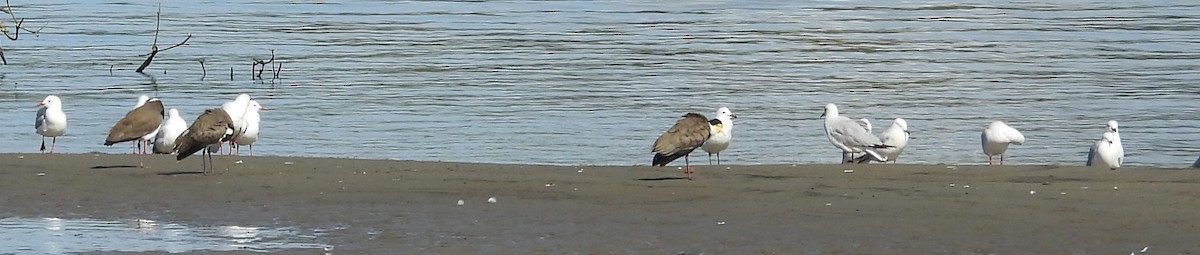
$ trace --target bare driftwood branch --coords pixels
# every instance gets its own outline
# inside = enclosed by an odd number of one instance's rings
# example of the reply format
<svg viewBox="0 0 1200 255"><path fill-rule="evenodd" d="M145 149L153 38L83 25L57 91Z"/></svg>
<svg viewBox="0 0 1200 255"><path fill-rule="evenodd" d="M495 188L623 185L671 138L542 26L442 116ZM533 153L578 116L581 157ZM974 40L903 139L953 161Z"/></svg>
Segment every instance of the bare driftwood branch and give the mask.
<svg viewBox="0 0 1200 255"><path fill-rule="evenodd" d="M151 52L147 56L146 60L136 69L136 72L141 73L143 72L145 68L149 66L153 60L153 59L158 53L178 47L184 45L189 41L192 36L191 34L187 34L186 38L181 42L172 46L160 50L157 45L157 40L160 29L161 19L161 4L156 14L156 27L155 34L152 45Z"/></svg>
<svg viewBox="0 0 1200 255"><path fill-rule="evenodd" d="M9 14L15 24L14 29L10 31L3 21L4 20L0 20L0 33L4 34L6 38L13 41L18 40L20 32L23 30L36 36L44 28L46 24L36 30L31 30L23 26L24 18L17 18L12 10L10 2L5 0L5 7L0 10L1 11ZM7 61L4 55L2 46L0 49L0 60L5 65L7 65Z"/></svg>
<svg viewBox="0 0 1200 255"><path fill-rule="evenodd" d="M205 60L202 58L197 60L200 64L202 68L202 76L201 80L203 80L206 76Z"/></svg>
<svg viewBox="0 0 1200 255"><path fill-rule="evenodd" d="M270 59L266 61L255 59L252 65L251 74L253 79L263 80L262 75L268 65L272 68L273 79L278 79L282 64L280 61L278 68L275 64L275 50L271 50L271 55Z"/></svg>

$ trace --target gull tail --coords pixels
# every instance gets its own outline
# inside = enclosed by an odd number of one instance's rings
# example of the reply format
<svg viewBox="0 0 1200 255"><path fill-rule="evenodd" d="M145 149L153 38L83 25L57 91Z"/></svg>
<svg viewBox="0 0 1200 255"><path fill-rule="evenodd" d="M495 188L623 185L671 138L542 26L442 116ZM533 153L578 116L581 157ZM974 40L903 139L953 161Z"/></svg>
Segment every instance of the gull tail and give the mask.
<svg viewBox="0 0 1200 255"><path fill-rule="evenodd" d="M654 157L652 162L652 166L664 166L669 163L688 154L686 153L664 154L658 154L656 153Z"/></svg>
<svg viewBox="0 0 1200 255"><path fill-rule="evenodd" d="M1085 164L1085 166L1092 166L1094 157L1095 157L1096 149L1097 148L1093 147L1091 148L1090 148L1087 156L1087 160Z"/></svg>
<svg viewBox="0 0 1200 255"><path fill-rule="evenodd" d="M866 163L873 159L874 160L882 162L886 162L887 158L879 153L872 150L863 150L866 154L853 160L857 164L861 164Z"/></svg>

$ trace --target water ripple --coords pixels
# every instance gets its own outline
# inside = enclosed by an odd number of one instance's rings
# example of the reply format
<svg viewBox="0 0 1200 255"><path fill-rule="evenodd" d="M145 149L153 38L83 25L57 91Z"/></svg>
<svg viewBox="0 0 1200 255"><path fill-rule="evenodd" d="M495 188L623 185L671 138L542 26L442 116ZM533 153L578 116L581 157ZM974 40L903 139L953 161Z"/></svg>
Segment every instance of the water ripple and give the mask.
<svg viewBox="0 0 1200 255"><path fill-rule="evenodd" d="M33 104L51 92L63 98L72 124L58 149L65 152L126 152L98 145L110 126L127 111L138 94L156 95L189 118L240 93L252 93L272 110L263 113L264 133L256 152L274 155L323 156L483 162L562 164L647 164L649 144L684 111L711 113L717 106L729 106L739 114L734 145L723 155L727 162L743 164L832 163L837 152L823 137L818 116L824 103L838 102L848 116L872 118L882 128L894 117L906 117L916 137L901 162L924 163L981 163L977 134L990 120L1001 119L1026 132L1030 143L1014 148L1009 158L1018 163L1079 164L1108 119L1121 120L1129 165L1182 166L1192 162L1200 149L1188 144L1200 130L1196 101L1200 96L1198 59L1200 4L1147 1L1103 2L1016 2L999 5L981 1L859 2L831 1L774 2L472 1L300 3L265 1L204 1L190 4L164 3L160 46L174 44L190 33L194 36L190 44L159 55L145 76L131 73L149 51L157 2L85 3L50 1L13 6L31 24L47 24L42 34L3 43L8 64L0 72L0 118L19 120L0 123L0 152L33 152L40 141L32 131ZM281 81L250 81L250 61L269 58L272 49L284 67ZM201 79L200 60L205 60L207 75Z"/></svg>

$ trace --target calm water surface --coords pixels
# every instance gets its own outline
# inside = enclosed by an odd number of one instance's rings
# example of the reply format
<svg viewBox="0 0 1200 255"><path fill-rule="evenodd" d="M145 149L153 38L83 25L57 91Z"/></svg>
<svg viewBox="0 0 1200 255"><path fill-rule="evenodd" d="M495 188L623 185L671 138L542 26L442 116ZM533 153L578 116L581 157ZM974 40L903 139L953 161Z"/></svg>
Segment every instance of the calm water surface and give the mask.
<svg viewBox="0 0 1200 255"><path fill-rule="evenodd" d="M0 246L5 247L6 254L53 254L101 252L161 252L178 253L198 251L242 251L269 252L287 249L331 250L335 246L314 243L320 232L309 233L292 228L275 229L260 227L228 226L191 226L183 224L140 219L123 220L68 219L56 218L0 218Z"/></svg>
<svg viewBox="0 0 1200 255"><path fill-rule="evenodd" d="M472 1L457 2L357 1L201 1L163 4L160 47L170 46L193 34L189 45L161 53L144 76L133 71L149 51L158 1L79 3L53 1L13 1L15 13L30 26L46 26L38 37L23 33L19 41L0 41L10 65L0 67L0 119L0 152L36 152L41 139L33 130L34 104L50 93L62 96L69 119L68 135L58 140L61 153L128 153L132 145L101 146L108 129L131 108L139 94L155 95L190 119L239 93L250 93L272 110L263 113L263 133L255 149L258 155L313 156L512 163L629 165L650 163L649 145L682 114L693 110L711 116L718 106L728 106L737 114L734 143L721 158L731 164L836 163L840 153L825 140L819 118L824 103L837 102L846 116L872 118L879 133L896 117L907 118L914 138L901 163L982 163L978 133L992 120L1004 120L1025 133L1028 143L1010 148L1009 161L1018 164L1080 164L1110 118L1121 121L1127 165L1187 166L1200 154L1200 27L1200 1L1057 1L1053 3L976 1ZM251 61L269 58L272 49L283 66L280 80L250 80ZM204 60L208 76L202 76L200 60Z"/></svg>

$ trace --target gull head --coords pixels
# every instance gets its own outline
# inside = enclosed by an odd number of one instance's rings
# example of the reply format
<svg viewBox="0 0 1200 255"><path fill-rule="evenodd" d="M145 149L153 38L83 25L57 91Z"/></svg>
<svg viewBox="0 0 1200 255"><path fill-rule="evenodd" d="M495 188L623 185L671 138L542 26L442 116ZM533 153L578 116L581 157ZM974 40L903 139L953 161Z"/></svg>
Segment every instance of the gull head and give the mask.
<svg viewBox="0 0 1200 255"><path fill-rule="evenodd" d="M828 103L830 104L825 105L824 112L821 116L821 117L828 118L833 118L838 116L838 109L836 105L832 103Z"/></svg>
<svg viewBox="0 0 1200 255"><path fill-rule="evenodd" d="M1102 136L1102 140L1110 144L1111 144L1114 142L1115 138L1113 133L1111 132L1105 132Z"/></svg>
<svg viewBox="0 0 1200 255"><path fill-rule="evenodd" d="M733 114L729 108L725 107L722 107L718 109L717 113L717 117L726 116L730 118L737 118L736 115Z"/></svg>
<svg viewBox="0 0 1200 255"><path fill-rule="evenodd" d="M262 106L255 100L250 100L247 108L248 110L252 110L256 112L260 110L268 110L268 108Z"/></svg>
<svg viewBox="0 0 1200 255"><path fill-rule="evenodd" d="M895 119L894 120L893 125L898 126L906 133L907 133L911 134L909 130L908 126L905 120L901 118L897 118Z"/></svg>
<svg viewBox="0 0 1200 255"><path fill-rule="evenodd" d="M37 107L50 107L56 105L61 105L59 97L53 95L49 95L40 102L35 105Z"/></svg>
<svg viewBox="0 0 1200 255"><path fill-rule="evenodd" d="M150 100L150 97L144 94L139 96L136 104L135 107L139 107L143 105Z"/></svg>
<svg viewBox="0 0 1200 255"><path fill-rule="evenodd" d="M1116 132L1118 132L1118 124L1116 120L1109 120L1107 124L1107 131Z"/></svg>

